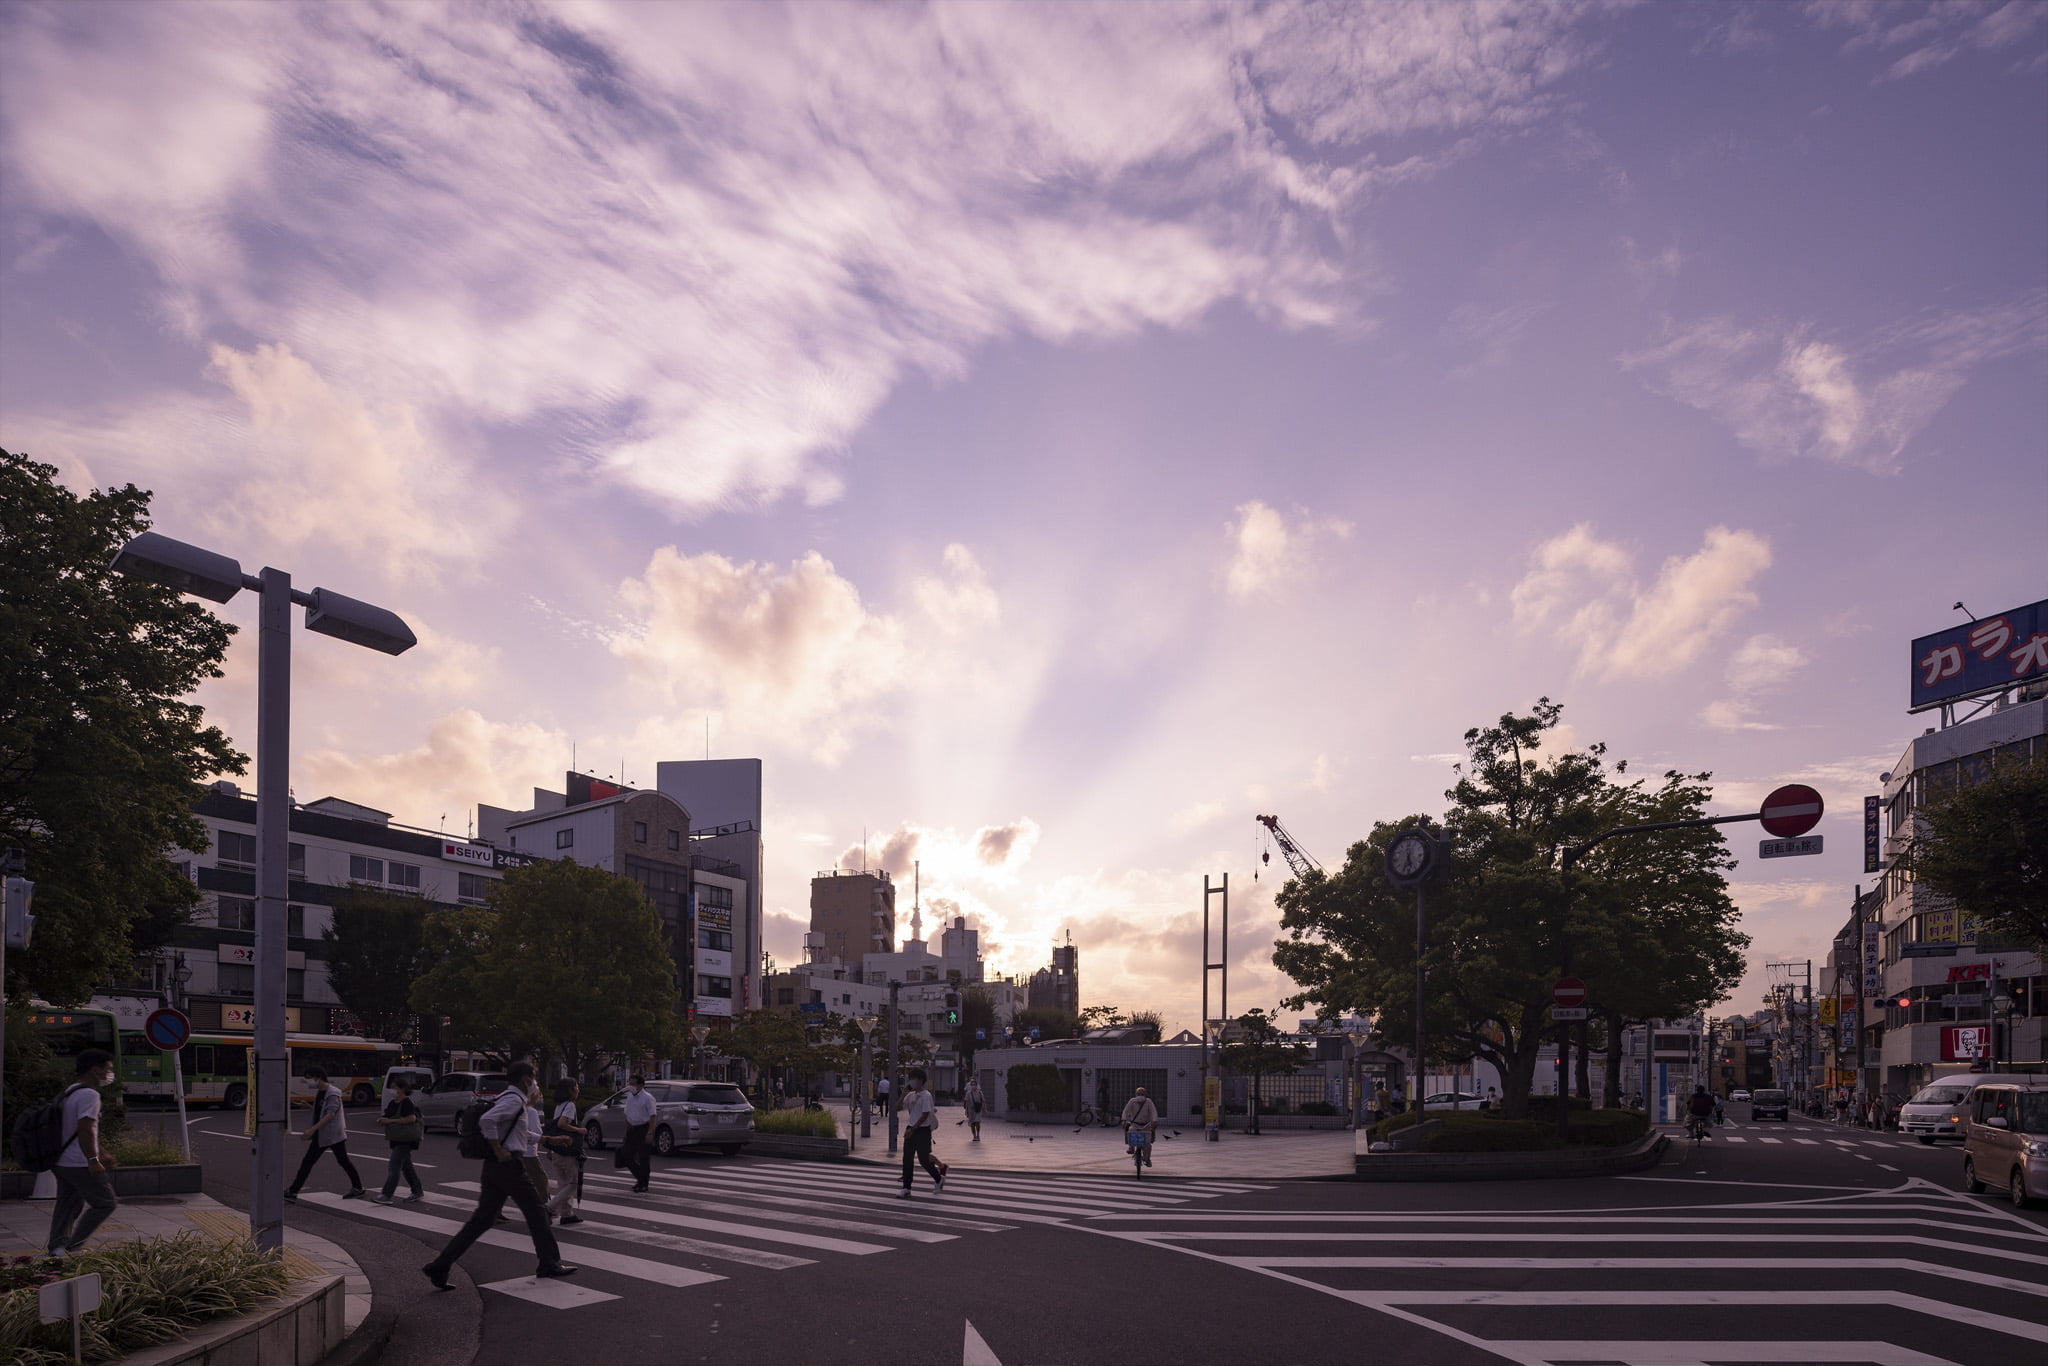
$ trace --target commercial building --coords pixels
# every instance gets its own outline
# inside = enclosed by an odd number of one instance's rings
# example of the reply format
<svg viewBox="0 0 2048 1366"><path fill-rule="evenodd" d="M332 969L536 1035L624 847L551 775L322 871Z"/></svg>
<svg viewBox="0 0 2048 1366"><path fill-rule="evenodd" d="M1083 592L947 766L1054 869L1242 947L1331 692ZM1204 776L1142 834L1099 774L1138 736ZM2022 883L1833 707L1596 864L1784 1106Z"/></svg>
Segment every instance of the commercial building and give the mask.
<svg viewBox="0 0 2048 1366"><path fill-rule="evenodd" d="M763 764L758 758L722 760L658 762L656 789L679 803L691 816L692 864L699 911L699 947L708 954L729 953L734 1008L741 1013L765 1001L761 976L763 957ZM716 962L708 956L699 973L711 973Z"/></svg>
<svg viewBox="0 0 2048 1366"><path fill-rule="evenodd" d="M821 936L820 949L824 957L849 966L857 975L868 954L888 954L895 949L895 888L888 873L833 869L816 874L811 883L810 934Z"/></svg>

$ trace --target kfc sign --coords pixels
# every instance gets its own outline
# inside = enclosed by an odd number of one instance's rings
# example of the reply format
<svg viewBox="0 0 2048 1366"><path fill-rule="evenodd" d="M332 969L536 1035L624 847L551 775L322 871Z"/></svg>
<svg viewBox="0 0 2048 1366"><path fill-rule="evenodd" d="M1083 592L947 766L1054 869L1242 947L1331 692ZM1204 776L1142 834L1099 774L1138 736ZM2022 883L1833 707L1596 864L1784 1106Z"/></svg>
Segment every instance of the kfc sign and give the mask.
<svg viewBox="0 0 2048 1366"><path fill-rule="evenodd" d="M1994 975L1993 965L1989 962L1951 966L1948 970L1947 983L1953 983L1992 979Z"/></svg>
<svg viewBox="0 0 2048 1366"><path fill-rule="evenodd" d="M1987 1024L1942 1027L1941 1033L1941 1061L1973 1061L1991 1056L1991 1027Z"/></svg>

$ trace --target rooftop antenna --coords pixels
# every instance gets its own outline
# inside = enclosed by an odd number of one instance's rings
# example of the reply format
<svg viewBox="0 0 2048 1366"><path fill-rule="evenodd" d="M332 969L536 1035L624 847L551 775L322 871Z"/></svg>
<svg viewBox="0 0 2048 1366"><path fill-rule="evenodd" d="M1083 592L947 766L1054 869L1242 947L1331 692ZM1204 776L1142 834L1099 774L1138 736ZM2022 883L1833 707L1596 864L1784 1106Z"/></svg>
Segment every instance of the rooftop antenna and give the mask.
<svg viewBox="0 0 2048 1366"><path fill-rule="evenodd" d="M1974 624L1978 619L1968 608L1960 600L1953 604L1952 610L1960 610L1966 614Z"/></svg>

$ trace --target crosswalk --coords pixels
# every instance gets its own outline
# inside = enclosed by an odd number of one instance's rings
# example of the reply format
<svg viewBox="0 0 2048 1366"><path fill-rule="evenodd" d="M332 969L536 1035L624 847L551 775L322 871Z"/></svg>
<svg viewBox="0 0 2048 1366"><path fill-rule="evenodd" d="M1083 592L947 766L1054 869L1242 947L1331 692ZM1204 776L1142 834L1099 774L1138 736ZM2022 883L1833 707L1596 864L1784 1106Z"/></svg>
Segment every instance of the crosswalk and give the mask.
<svg viewBox="0 0 2048 1366"><path fill-rule="evenodd" d="M1808 1127L1790 1129L1774 1125L1728 1125L1712 1127L1706 1140L1709 1145L1720 1143L1735 1145L1830 1147L1845 1150L1857 1149L1896 1152L1904 1149L1917 1150L1923 1147L1919 1140L1911 1136L1856 1129L1833 1130ZM1959 1150L1959 1144L1948 1144L1950 1148Z"/></svg>
<svg viewBox="0 0 2048 1366"><path fill-rule="evenodd" d="M594 1163L586 1170L579 1225L555 1229L565 1258L585 1269L572 1281L516 1277L485 1282L483 1287L553 1308L570 1309L620 1298L645 1284L684 1290L740 1275L794 1270L830 1261L1002 1233L1027 1225L1066 1225L1114 1214L1163 1214L1220 1198L1271 1190L1270 1182L1164 1179L1142 1183L1105 1176L951 1171L942 1195L920 1182L915 1200L902 1201L894 1171L873 1165L750 1159L727 1163L685 1163L655 1170L649 1193L632 1192L630 1177ZM475 1206L479 1187L474 1163L437 1169L421 1203L381 1205L327 1191L305 1191L300 1202L371 1222L408 1229L436 1242L454 1234ZM517 1211L508 1206L509 1221L484 1234L478 1245L532 1256L532 1241Z"/></svg>
<svg viewBox="0 0 2048 1366"><path fill-rule="evenodd" d="M1450 1213L1285 1213L1241 1210L1116 1212L1093 1217L1085 1226L1103 1234L1216 1262L1336 1297L1523 1366L1582 1363L1622 1366L1717 1366L1721 1363L1870 1363L1874 1366L1969 1366L1980 1362L2048 1359L2048 1235L2022 1217L1916 1179L1889 1190L1780 1201L1603 1210L1509 1210Z"/></svg>

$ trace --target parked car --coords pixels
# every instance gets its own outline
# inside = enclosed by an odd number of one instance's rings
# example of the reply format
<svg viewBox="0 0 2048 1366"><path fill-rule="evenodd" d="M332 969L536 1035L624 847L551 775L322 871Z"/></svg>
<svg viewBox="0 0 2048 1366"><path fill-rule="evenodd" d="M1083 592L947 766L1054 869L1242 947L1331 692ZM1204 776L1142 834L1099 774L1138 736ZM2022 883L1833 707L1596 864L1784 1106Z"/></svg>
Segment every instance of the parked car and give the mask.
<svg viewBox="0 0 2048 1366"><path fill-rule="evenodd" d="M1974 1087L1989 1083L2008 1083L2025 1084L2036 1079L2023 1074L1974 1073L1961 1072L1936 1078L1906 1101L1900 1111L1900 1129L1929 1147L1939 1138L1964 1139L1964 1102Z"/></svg>
<svg viewBox="0 0 2048 1366"><path fill-rule="evenodd" d="M2004 1187L2011 1203L2023 1209L2036 1200L2048 1200L2048 1078L2035 1078L2032 1084L2014 1083L1979 1084L1965 1101L1963 1188L1971 1194L1982 1193L1987 1183Z"/></svg>
<svg viewBox="0 0 2048 1366"><path fill-rule="evenodd" d="M1424 1096L1423 1106L1425 1110L1437 1109L1476 1110L1480 1107L1481 1097L1469 1093L1453 1092L1442 1092Z"/></svg>
<svg viewBox="0 0 2048 1366"><path fill-rule="evenodd" d="M429 1093L435 1084L436 1078L431 1070L416 1066L398 1066L387 1069L381 1089L381 1105L388 1106L396 1097L395 1082L403 1077L410 1081L416 1105Z"/></svg>
<svg viewBox="0 0 2048 1366"><path fill-rule="evenodd" d="M1752 1100L1752 1093L1745 1089L1736 1089L1730 1092L1728 1099L1732 1102L1748 1102Z"/></svg>
<svg viewBox="0 0 2048 1366"><path fill-rule="evenodd" d="M451 1072L441 1077L428 1092L414 1094L414 1103L421 1112L423 1130L430 1132L440 1127L454 1133L458 1115L475 1101L494 1099L506 1089L509 1079L503 1072Z"/></svg>
<svg viewBox="0 0 2048 1366"><path fill-rule="evenodd" d="M646 1090L657 1106L651 1128L651 1141L654 1152L665 1157L681 1146L714 1146L728 1156L737 1154L754 1133L753 1106L739 1087L725 1082L659 1080L646 1083ZM627 1094L623 1089L585 1112L586 1145L599 1149L609 1142L622 1141L628 1129L623 1111Z"/></svg>
<svg viewBox="0 0 2048 1366"><path fill-rule="evenodd" d="M1789 1094L1781 1089L1758 1089L1751 1096L1751 1118L1753 1122L1761 1122L1768 1119L1789 1123Z"/></svg>

